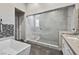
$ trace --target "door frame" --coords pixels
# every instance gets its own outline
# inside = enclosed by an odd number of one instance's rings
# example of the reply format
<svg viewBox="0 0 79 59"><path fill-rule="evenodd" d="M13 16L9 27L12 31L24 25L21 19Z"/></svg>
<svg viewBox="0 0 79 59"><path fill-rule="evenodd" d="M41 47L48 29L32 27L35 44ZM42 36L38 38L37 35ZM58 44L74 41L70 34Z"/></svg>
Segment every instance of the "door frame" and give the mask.
<svg viewBox="0 0 79 59"><path fill-rule="evenodd" d="M22 16L23 16L23 20L25 20L25 12L17 8L13 9L15 10L15 18L17 13L18 15L18 16ZM15 32L16 32L16 17L15 19L15 25L14 34L15 40L16 38L16 34L18 37L19 38L20 37L20 41L21 39L22 41L21 35L21 32L19 33L19 30L18 33L19 35L20 34L20 35L20 36L17 35ZM18 21L19 19L19 17L18 17ZM19 23L18 24L19 26ZM24 35L24 37L25 37L25 36Z"/></svg>

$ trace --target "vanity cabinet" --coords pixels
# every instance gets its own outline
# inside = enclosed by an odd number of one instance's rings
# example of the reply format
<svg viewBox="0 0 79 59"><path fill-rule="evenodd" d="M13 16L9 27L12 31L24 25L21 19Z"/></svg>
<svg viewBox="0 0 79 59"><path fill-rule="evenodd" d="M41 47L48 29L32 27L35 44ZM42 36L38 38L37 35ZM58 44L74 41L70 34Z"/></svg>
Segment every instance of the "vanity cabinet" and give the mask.
<svg viewBox="0 0 79 59"><path fill-rule="evenodd" d="M62 51L64 55L74 55L74 54L71 49L63 37L62 39Z"/></svg>

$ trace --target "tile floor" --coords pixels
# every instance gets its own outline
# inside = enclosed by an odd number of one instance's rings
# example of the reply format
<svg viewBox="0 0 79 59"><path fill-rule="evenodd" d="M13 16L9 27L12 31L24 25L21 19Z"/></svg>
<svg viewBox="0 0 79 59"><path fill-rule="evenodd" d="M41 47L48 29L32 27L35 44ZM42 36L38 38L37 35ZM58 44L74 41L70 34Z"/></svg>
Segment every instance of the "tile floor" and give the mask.
<svg viewBox="0 0 79 59"><path fill-rule="evenodd" d="M27 43L31 44L31 50L30 55L62 55L62 52L55 49L49 48L35 44L27 42Z"/></svg>

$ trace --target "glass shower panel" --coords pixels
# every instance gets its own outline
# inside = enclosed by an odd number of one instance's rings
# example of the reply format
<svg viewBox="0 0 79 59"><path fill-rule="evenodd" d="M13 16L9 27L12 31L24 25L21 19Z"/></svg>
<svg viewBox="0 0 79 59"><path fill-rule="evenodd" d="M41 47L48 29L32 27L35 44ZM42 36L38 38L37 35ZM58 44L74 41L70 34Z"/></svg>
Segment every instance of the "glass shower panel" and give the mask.
<svg viewBox="0 0 79 59"><path fill-rule="evenodd" d="M59 34L58 36L60 30L61 31L65 31L67 28L67 18L66 20L67 16L67 9L65 8L61 9L59 9L54 11L41 14L35 16L35 20L38 19L39 19L39 27L36 27L37 31L35 32L38 33L40 38L38 41L43 42L48 44L57 45L58 47L59 43L59 38L58 40Z"/></svg>
<svg viewBox="0 0 79 59"><path fill-rule="evenodd" d="M39 35L39 20L37 16L36 19L34 15L28 17L27 18L28 22L27 20L28 26L27 25L28 29L27 34L28 38L30 38L32 40L38 40L40 36Z"/></svg>
<svg viewBox="0 0 79 59"><path fill-rule="evenodd" d="M34 15L34 30L35 28L34 34L34 38L35 40L39 40L40 38L40 29L39 25L40 27L39 22L40 21L39 18L40 15L36 15L35 17Z"/></svg>
<svg viewBox="0 0 79 59"><path fill-rule="evenodd" d="M27 20L27 31L28 29L27 34L28 38L33 39L34 39L35 26L34 16L31 16L27 17L28 22Z"/></svg>

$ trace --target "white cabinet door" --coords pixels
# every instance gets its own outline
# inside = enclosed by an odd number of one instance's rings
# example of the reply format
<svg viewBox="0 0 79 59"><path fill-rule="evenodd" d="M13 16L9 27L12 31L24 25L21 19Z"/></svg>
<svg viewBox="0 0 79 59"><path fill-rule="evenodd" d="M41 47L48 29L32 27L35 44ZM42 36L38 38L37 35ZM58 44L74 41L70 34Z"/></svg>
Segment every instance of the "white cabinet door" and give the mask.
<svg viewBox="0 0 79 59"><path fill-rule="evenodd" d="M62 51L64 55L73 55L73 53L69 46L67 44L65 40L63 38L62 41Z"/></svg>

